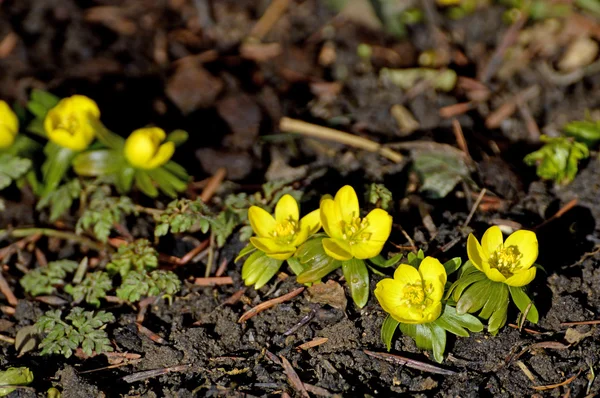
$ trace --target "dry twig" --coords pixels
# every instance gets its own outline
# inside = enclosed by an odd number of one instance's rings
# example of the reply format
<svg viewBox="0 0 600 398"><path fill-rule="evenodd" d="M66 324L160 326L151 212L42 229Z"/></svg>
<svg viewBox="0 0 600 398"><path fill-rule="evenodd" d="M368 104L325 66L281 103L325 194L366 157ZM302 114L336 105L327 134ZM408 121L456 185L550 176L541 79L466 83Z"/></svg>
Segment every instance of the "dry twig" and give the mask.
<svg viewBox="0 0 600 398"><path fill-rule="evenodd" d="M278 304L282 303L291 299L302 293L305 289L304 287L300 287L289 293L284 295L267 301L259 304L242 315L238 321L238 323L243 323L254 316L263 311L273 307Z"/></svg>

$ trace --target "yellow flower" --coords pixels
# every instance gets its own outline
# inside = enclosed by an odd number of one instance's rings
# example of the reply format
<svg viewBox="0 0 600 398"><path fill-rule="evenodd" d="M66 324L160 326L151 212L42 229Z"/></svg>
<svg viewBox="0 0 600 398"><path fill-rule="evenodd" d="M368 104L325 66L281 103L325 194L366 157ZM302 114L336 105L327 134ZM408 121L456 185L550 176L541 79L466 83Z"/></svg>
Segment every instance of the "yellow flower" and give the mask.
<svg viewBox="0 0 600 398"><path fill-rule="evenodd" d="M358 200L355 190L350 186L344 186L337 193L334 199L328 198L322 199L320 207L320 216L323 227L329 238L323 239L323 248L328 255L339 260L348 260L352 258L367 259L377 256L381 251L391 232L392 218L387 212L381 209L374 209L366 217L361 219Z"/></svg>
<svg viewBox="0 0 600 398"><path fill-rule="evenodd" d="M19 127L19 123L16 115L5 101L0 100L0 149L8 148L12 145L18 132Z"/></svg>
<svg viewBox="0 0 600 398"><path fill-rule="evenodd" d="M442 308L441 300L443 295L447 278L444 266L436 259L431 257L426 257L421 263L418 270L410 265L402 264L396 269L393 279L387 278L378 282L374 293L383 309L398 322L410 324L420 324L433 322L440 316Z"/></svg>
<svg viewBox="0 0 600 398"><path fill-rule="evenodd" d="M96 124L100 117L100 111L96 103L88 97L80 95L75 95L63 99L53 108L47 114L44 121L44 127L49 139L60 146L76 151L82 151L86 149L94 139L96 132Z"/></svg>
<svg viewBox="0 0 600 398"><path fill-rule="evenodd" d="M275 218L263 209L257 206L253 206L249 208L248 213L249 220L253 230L257 236L250 238L251 243L258 249L264 252L268 256L280 260L285 260L292 256L298 247L321 228L321 224L319 218L319 210L315 210L299 220L299 209L298 204L294 198L290 195L286 194L277 202L275 210Z"/></svg>
<svg viewBox="0 0 600 398"><path fill-rule="evenodd" d="M485 273L490 280L505 283L510 286L519 287L527 285L535 278L536 272L535 262L538 256L538 241L535 233L531 231L521 230L514 232L504 242L502 232L498 226L491 226L484 234L480 244L471 233L468 238L467 247L468 256L472 264L479 270Z"/></svg>
<svg viewBox="0 0 600 398"><path fill-rule="evenodd" d="M125 157L131 165L137 168L150 170L161 166L168 162L172 156L175 150L175 144L172 142L163 142L166 138L166 134L163 129L155 127L137 129L132 132L125 142L124 151Z"/></svg>

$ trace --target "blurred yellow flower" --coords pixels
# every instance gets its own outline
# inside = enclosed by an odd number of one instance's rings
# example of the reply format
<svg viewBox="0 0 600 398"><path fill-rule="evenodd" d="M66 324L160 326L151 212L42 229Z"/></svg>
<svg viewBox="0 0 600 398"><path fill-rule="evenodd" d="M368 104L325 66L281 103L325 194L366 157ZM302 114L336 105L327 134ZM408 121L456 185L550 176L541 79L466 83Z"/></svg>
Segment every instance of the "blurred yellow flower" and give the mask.
<svg viewBox="0 0 600 398"><path fill-rule="evenodd" d="M320 209L320 216L323 227L329 238L323 239L323 248L328 255L339 260L348 260L352 258L367 259L377 256L381 251L391 232L392 218L387 212L381 209L374 209L364 218L360 218L360 210L357 196L355 190L350 186L344 186L337 193L334 199L327 197L321 200Z"/></svg>
<svg viewBox="0 0 600 398"><path fill-rule="evenodd" d="M378 282L374 293L382 308L393 318L398 322L410 324L421 324L433 322L440 316L442 309L441 301L444 291L447 278L444 266L436 259L432 257L426 257L421 263L418 270L410 265L402 264L396 269L393 279L387 278Z"/></svg>
<svg viewBox="0 0 600 398"><path fill-rule="evenodd" d="M504 242L502 232L498 226L492 226L484 233L481 244L471 233L468 238L467 247L468 256L472 264L492 281L501 282L511 286L518 287L527 285L535 278L536 272L535 262L538 256L538 241L535 233L531 231L521 230L514 232Z"/></svg>
<svg viewBox="0 0 600 398"><path fill-rule="evenodd" d="M13 143L15 139L18 132L19 127L19 123L17 117L8 104L4 101L0 100L0 149L4 149L10 147Z"/></svg>
<svg viewBox="0 0 600 398"><path fill-rule="evenodd" d="M80 95L75 95L63 99L53 108L47 114L44 121L44 127L49 139L60 146L76 151L84 151L91 143L95 137L97 127L95 125L98 121L100 117L100 111L96 103L88 97Z"/></svg>
<svg viewBox="0 0 600 398"><path fill-rule="evenodd" d="M285 260L292 256L298 247L321 228L319 216L319 210L315 210L300 219L298 203L291 195L285 194L277 203L275 209L275 217L256 205L249 208L248 213L249 220L253 230L257 236L250 238L251 243L259 250L263 251L267 256L280 260Z"/></svg>
<svg viewBox="0 0 600 398"><path fill-rule="evenodd" d="M124 154L128 162L136 168L149 170L157 168L168 162L171 158L175 150L175 144L172 142L163 142L166 138L166 134L163 129L155 127L137 129L132 132L125 142L124 150Z"/></svg>

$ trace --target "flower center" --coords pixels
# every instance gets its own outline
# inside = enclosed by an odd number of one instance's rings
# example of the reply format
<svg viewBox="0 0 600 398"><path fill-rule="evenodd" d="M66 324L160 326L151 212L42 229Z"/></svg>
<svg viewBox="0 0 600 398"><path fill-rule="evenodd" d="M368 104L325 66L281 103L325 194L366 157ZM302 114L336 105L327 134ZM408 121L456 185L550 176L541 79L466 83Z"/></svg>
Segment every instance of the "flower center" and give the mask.
<svg viewBox="0 0 600 398"><path fill-rule="evenodd" d="M351 221L342 221L342 225L343 239L347 240L350 245L352 245L369 240L372 234L365 231L369 225L369 221L365 218L361 219L360 217L352 217Z"/></svg>
<svg viewBox="0 0 600 398"><path fill-rule="evenodd" d="M514 274L520 267L520 261L523 256L520 252L517 246L513 245L506 247L502 245L492 253L489 260L489 264L491 268L496 268L504 276L508 278Z"/></svg>
<svg viewBox="0 0 600 398"><path fill-rule="evenodd" d="M290 244L294 240L296 235L299 231L299 222L290 218L282 222L277 223L275 229L271 234L279 243L284 244Z"/></svg>
<svg viewBox="0 0 600 398"><path fill-rule="evenodd" d="M433 300L429 296L433 291L433 287L431 283L427 284L425 282L421 283L408 284L403 288L402 295L403 297L402 304L422 310L433 304Z"/></svg>
<svg viewBox="0 0 600 398"><path fill-rule="evenodd" d="M68 115L68 116L60 118L57 125L57 128L65 130L70 133L70 134L75 135L75 133L79 127L79 122L76 117L72 115Z"/></svg>

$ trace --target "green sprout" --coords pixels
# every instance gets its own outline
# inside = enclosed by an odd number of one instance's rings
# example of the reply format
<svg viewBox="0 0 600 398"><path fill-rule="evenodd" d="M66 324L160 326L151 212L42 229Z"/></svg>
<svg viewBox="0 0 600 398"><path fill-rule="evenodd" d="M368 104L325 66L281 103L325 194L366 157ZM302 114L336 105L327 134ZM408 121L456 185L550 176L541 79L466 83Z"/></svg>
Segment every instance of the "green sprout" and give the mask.
<svg viewBox="0 0 600 398"><path fill-rule="evenodd" d="M171 271L156 270L148 274L144 272L136 271L129 272L116 292L118 298L131 302L137 302L143 297L150 297L163 295L172 296L180 290L181 286L181 282L177 276Z"/></svg>
<svg viewBox="0 0 600 398"><path fill-rule="evenodd" d="M35 324L39 332L46 334L39 346L42 350L40 355L60 354L68 358L73 354L73 351L80 347L86 355L91 356L95 353L98 354L113 351L110 341L104 329L107 323L114 322L115 318L113 314L102 311L97 312L96 314L92 311L85 311L79 307L74 307L65 318L65 320L62 319L62 311L58 310L49 311L42 315Z"/></svg>
<svg viewBox="0 0 600 398"><path fill-rule="evenodd" d="M525 163L531 166L537 166L536 172L539 177L548 180L553 180L559 184L567 184L573 180L578 170L578 162L589 157L589 152L588 148L585 144L566 137L560 137L552 138L542 135L540 140L546 144L543 147L536 151L527 155L524 159Z"/></svg>
<svg viewBox="0 0 600 398"><path fill-rule="evenodd" d="M101 271L97 271L92 273L87 274L85 278L81 283L74 285L69 284L65 286L64 290L73 297L75 303L85 302L96 307L100 307L100 299L106 297L108 291L112 290L112 281L110 277L106 272Z"/></svg>
<svg viewBox="0 0 600 398"><path fill-rule="evenodd" d="M128 197L123 196L119 197L110 197L110 189L106 186L101 186L93 191L89 204L78 221L76 227L76 231L79 235L84 231L91 230L96 238L102 242L106 242L114 225L120 223L126 215L132 214L137 214L133 201Z"/></svg>
<svg viewBox="0 0 600 398"><path fill-rule="evenodd" d="M158 268L158 252L154 249L149 241L145 239L139 239L131 243L120 246L117 251L112 257L111 261L107 264L106 269L110 275L120 274L123 278L131 271L145 272Z"/></svg>
<svg viewBox="0 0 600 398"><path fill-rule="evenodd" d="M389 210L393 203L392 193L382 184L373 183L368 186L366 193L367 202L386 211Z"/></svg>
<svg viewBox="0 0 600 398"><path fill-rule="evenodd" d="M78 266L77 262L69 260L61 260L48 263L48 265L44 267L40 267L30 271L20 279L20 284L26 292L32 296L46 295L54 293L56 289L56 286L64 285L67 274L75 271Z"/></svg>

